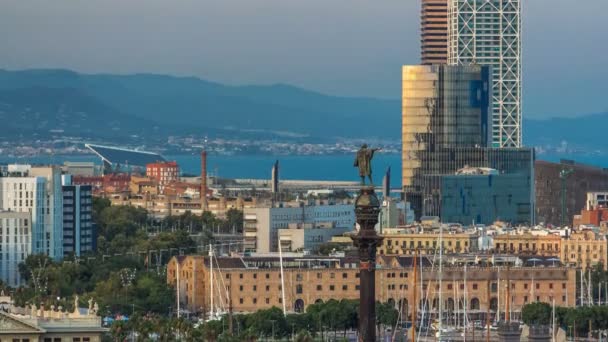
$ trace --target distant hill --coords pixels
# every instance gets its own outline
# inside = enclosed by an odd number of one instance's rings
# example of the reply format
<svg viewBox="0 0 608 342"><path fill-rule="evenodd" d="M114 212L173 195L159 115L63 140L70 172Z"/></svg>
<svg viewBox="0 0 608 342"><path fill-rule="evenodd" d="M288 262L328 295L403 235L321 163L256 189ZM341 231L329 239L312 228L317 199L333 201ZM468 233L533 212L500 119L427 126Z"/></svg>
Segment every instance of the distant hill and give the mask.
<svg viewBox="0 0 608 342"><path fill-rule="evenodd" d="M554 118L543 120L524 120L523 132L524 136L523 138L526 145L531 146L546 147L544 146L557 147L564 145L569 148L576 149L582 149L588 151L599 151L608 152L608 145L606 141L606 136L608 136L608 113L598 113L578 116L569 118Z"/></svg>
<svg viewBox="0 0 608 342"><path fill-rule="evenodd" d="M286 85L254 86L228 86L191 77L177 77L147 74L121 75L95 75L81 74L66 70L40 70L6 71L0 70L0 98L2 115L16 115L21 118L14 126L23 129L28 129L27 118L32 118L30 129L41 132L55 128L86 134L140 134L153 129L161 134L174 134L178 133L268 135L285 138L312 137L318 138L353 137L383 137L397 139L400 133L400 101L358 98L333 97Z"/></svg>
<svg viewBox="0 0 608 342"><path fill-rule="evenodd" d="M295 141L324 141L342 137L380 137L399 140L401 128L401 105L399 100L329 96L283 84L269 85L229 86L192 77L178 77L149 74L115 75L105 74L81 74L68 70L39 69L35 70L11 71L0 70L0 119L4 124L0 131L0 138L30 134L45 136L52 130L72 135L117 139L132 135L156 136L160 139L173 134L190 134L233 137L285 139ZM524 145L554 149L564 145L578 149L606 149L605 137L608 124L608 113L544 120L524 119Z"/></svg>

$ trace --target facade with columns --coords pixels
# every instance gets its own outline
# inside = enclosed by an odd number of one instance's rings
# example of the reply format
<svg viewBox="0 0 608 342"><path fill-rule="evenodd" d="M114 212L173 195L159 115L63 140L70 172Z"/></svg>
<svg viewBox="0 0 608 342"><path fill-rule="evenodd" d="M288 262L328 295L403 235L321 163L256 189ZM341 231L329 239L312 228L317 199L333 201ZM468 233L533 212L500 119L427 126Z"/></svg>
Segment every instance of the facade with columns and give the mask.
<svg viewBox="0 0 608 342"><path fill-rule="evenodd" d="M90 303L89 308L76 308L72 313L61 307L52 306L47 309L34 306L26 307L17 307L13 305L12 298L1 293L0 298L0 342L102 342L102 335L109 330L102 327L101 317L97 316L97 306Z"/></svg>

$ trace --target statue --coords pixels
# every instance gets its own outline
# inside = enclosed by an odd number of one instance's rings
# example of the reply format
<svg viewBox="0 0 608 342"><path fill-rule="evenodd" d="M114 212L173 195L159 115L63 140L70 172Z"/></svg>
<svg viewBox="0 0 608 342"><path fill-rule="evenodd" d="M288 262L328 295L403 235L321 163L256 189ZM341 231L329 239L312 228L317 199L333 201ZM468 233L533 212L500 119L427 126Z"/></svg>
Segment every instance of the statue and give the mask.
<svg viewBox="0 0 608 342"><path fill-rule="evenodd" d="M375 152L381 149L377 148L368 148L367 144L363 144L356 154L356 158L354 164L355 167L358 167L359 171L359 175L361 178L361 185L365 185L365 177L369 178L370 185L373 186L371 161Z"/></svg>
<svg viewBox="0 0 608 342"><path fill-rule="evenodd" d="M79 296L77 295L75 295L74 302L74 313L78 312L79 304Z"/></svg>
<svg viewBox="0 0 608 342"><path fill-rule="evenodd" d="M35 304L33 303L32 302L31 309L31 315L32 317L36 317L37 315L37 308Z"/></svg>
<svg viewBox="0 0 608 342"><path fill-rule="evenodd" d="M91 297L88 301L88 312L90 315L93 309L93 300Z"/></svg>
<svg viewBox="0 0 608 342"><path fill-rule="evenodd" d="M99 310L99 307L96 301L94 304L94 305L92 314L95 315L97 314Z"/></svg>

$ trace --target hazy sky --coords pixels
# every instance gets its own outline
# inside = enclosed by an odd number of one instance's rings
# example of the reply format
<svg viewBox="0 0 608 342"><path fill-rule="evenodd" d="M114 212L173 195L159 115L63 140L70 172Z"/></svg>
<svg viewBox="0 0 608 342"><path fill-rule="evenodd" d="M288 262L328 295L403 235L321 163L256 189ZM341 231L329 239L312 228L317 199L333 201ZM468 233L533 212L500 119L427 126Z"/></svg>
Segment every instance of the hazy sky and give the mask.
<svg viewBox="0 0 608 342"><path fill-rule="evenodd" d="M81 0L0 0L0 68L14 69L37 68L66 68L89 73L125 73L148 72L199 77L230 84L256 84L287 83L330 94L392 98L400 98L400 65L419 63L419 0ZM579 114L608 111L608 0L523 0L524 61L524 115L530 117Z"/></svg>

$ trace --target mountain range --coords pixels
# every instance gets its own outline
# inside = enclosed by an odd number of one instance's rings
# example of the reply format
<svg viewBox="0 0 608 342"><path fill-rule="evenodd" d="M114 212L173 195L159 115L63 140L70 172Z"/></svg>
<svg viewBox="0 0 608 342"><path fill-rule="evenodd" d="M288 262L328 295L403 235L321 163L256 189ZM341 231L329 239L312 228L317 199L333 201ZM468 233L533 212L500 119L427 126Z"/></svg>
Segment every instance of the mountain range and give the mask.
<svg viewBox="0 0 608 342"><path fill-rule="evenodd" d="M368 98L350 98L329 96L283 84L264 86L228 86L191 77L178 77L148 74L120 75L87 75L65 70L0 71L0 119L8 123L7 129L14 132L33 132L43 135L51 131L62 131L67 135L88 135L105 136L109 138L127 135L138 135L153 132L163 135L184 134L237 136L246 135L320 139L340 137L381 137L398 138L400 127L394 124L400 110L400 102Z"/></svg>
<svg viewBox="0 0 608 342"><path fill-rule="evenodd" d="M401 100L330 96L284 84L268 85L230 86L193 77L179 77L150 74L117 75L103 74L81 74L70 70L50 69L33 69L17 71L0 70L0 120L3 124L0 130L0 137L5 139L31 135L43 138L57 133L88 138L119 139L132 135L162 137L191 134L228 137L268 138L309 141L324 141L339 138L382 138L399 140L401 128ZM605 129L608 125L608 113L585 115L545 120L524 119L524 143L529 146L563 146L565 141L568 146L578 148L605 148Z"/></svg>

